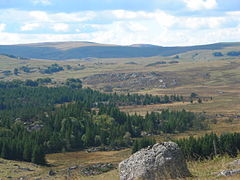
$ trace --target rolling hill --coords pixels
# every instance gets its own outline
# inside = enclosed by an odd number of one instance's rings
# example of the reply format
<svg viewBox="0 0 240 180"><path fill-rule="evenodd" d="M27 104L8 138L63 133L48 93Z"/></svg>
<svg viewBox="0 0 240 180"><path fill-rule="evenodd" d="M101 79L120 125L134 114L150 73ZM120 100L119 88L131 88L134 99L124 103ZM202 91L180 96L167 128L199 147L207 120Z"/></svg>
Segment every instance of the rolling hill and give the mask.
<svg viewBox="0 0 240 180"><path fill-rule="evenodd" d="M218 43L205 45L189 46L169 47L165 47L146 44L138 44L127 46L111 45L101 44L90 42L76 42L62 42L40 43L30 44L8 45L0 45L0 54L8 54L21 57L28 58L44 59L59 60L73 59L90 58L129 58L146 57L161 56L163 57L170 56L191 51L202 50L220 50L225 48L234 47L240 47L240 43Z"/></svg>

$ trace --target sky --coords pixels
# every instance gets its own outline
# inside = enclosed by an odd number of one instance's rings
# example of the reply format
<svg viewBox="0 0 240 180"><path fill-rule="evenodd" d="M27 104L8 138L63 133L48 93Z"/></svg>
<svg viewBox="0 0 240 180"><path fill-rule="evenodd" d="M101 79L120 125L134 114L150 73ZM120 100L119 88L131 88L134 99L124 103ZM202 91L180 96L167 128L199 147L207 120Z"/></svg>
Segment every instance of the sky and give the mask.
<svg viewBox="0 0 240 180"><path fill-rule="evenodd" d="M42 42L71 41L86 41L109 44L127 45L134 44L152 44L164 46L181 46L205 44L220 42L235 42L240 41L240 0L0 0L0 44L16 44Z"/></svg>

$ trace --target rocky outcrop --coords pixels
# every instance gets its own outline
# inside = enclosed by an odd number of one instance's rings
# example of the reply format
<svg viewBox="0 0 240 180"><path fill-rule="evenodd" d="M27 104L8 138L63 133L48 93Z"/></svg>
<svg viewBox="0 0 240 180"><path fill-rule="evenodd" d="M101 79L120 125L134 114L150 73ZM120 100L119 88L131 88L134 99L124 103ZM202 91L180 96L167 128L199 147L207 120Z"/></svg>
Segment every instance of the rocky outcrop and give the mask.
<svg viewBox="0 0 240 180"><path fill-rule="evenodd" d="M236 169L234 170L226 170L222 171L217 175L220 176L230 176L238 174L240 174L240 169Z"/></svg>
<svg viewBox="0 0 240 180"><path fill-rule="evenodd" d="M85 167L81 170L81 174L85 176L93 176L108 172L109 171L110 171L117 168L117 166L111 163L99 163L95 164L89 165Z"/></svg>
<svg viewBox="0 0 240 180"><path fill-rule="evenodd" d="M232 176L238 174L240 174L240 168L239 170L240 163L240 159L236 159L238 160L235 160L227 164L229 169L224 170L218 173L217 172L217 176ZM237 168L239 169L236 169Z"/></svg>
<svg viewBox="0 0 240 180"><path fill-rule="evenodd" d="M231 166L240 166L240 159L236 159L238 160L235 160L227 165Z"/></svg>
<svg viewBox="0 0 240 180"><path fill-rule="evenodd" d="M123 161L119 164L120 180L135 180L139 179L146 180L160 180L165 179L187 177L191 175L187 167L186 162L182 153L180 149L176 143L170 142L166 142L162 143L159 143L147 148L141 150L132 155L131 157Z"/></svg>

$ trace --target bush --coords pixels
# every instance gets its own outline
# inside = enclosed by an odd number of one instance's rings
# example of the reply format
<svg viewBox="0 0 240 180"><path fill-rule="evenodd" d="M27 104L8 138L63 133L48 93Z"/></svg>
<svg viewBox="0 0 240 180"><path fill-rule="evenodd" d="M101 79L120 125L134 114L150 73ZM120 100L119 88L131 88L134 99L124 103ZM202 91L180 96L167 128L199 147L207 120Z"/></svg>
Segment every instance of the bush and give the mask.
<svg viewBox="0 0 240 180"><path fill-rule="evenodd" d="M229 56L240 56L240 51L231 51L226 54Z"/></svg>
<svg viewBox="0 0 240 180"><path fill-rule="evenodd" d="M220 52L215 52L214 51L213 56L218 57L220 57L224 55Z"/></svg>

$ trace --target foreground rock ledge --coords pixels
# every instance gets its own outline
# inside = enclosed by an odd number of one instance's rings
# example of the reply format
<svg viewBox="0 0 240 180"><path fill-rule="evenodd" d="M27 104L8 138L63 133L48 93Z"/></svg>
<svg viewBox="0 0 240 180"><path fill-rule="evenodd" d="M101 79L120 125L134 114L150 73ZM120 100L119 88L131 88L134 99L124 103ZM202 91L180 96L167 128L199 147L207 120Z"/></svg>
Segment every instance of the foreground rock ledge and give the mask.
<svg viewBox="0 0 240 180"><path fill-rule="evenodd" d="M173 142L165 142L163 143L158 143L150 147L141 150L137 152L119 164L120 180L135 180L139 179L144 180L158 180L167 179L182 178L191 176L189 171L185 160L183 154L177 144Z"/></svg>

